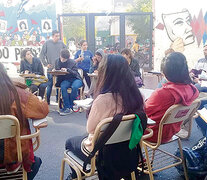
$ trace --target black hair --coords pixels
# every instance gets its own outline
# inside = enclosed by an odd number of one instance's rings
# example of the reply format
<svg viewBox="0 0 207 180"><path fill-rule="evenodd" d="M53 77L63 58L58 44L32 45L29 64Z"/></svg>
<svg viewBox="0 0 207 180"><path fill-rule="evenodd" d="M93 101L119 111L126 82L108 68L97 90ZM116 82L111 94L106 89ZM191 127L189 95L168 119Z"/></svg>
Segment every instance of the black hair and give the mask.
<svg viewBox="0 0 207 180"><path fill-rule="evenodd" d="M189 72L187 63L186 58L182 53L178 52L171 52L167 57L166 55L165 60L163 68L163 72L166 78L171 82L176 83L189 84L192 82L190 76L189 77Z"/></svg>
<svg viewBox="0 0 207 180"><path fill-rule="evenodd" d="M19 24L20 29L24 29L22 27L23 23L25 25L25 29L27 29L26 23L23 21L22 20Z"/></svg>
<svg viewBox="0 0 207 180"><path fill-rule="evenodd" d="M46 27L46 23L48 26L48 30L51 29L49 22L45 21L43 25L43 29L46 29L45 25Z"/></svg>
<svg viewBox="0 0 207 180"><path fill-rule="evenodd" d="M28 48L24 49L21 51L20 57L22 61L23 60L24 60L26 56L26 54L28 51L32 51Z"/></svg>
<svg viewBox="0 0 207 180"><path fill-rule="evenodd" d="M137 88L135 80L133 75L132 74L128 65L128 63L124 57L120 55L113 55L111 54L106 57L105 66L105 71L103 74L104 78L102 78L102 82L100 85L100 92L101 94L108 93L108 92L112 93L116 103L118 103L118 95L120 95L122 100L123 108L122 107L122 112L127 114L134 113L138 111L143 111L143 98L138 88Z"/></svg>
<svg viewBox="0 0 207 180"><path fill-rule="evenodd" d="M121 52L121 54L124 54L128 56L129 54L129 57L132 61L133 57L132 53L130 49L124 48Z"/></svg>
<svg viewBox="0 0 207 180"><path fill-rule="evenodd" d="M83 44L84 43L88 41L85 40L81 40L79 43L81 47Z"/></svg>
<svg viewBox="0 0 207 180"><path fill-rule="evenodd" d="M69 59L70 57L70 52L66 49L62 49L60 53L60 56L65 59Z"/></svg>
<svg viewBox="0 0 207 180"><path fill-rule="evenodd" d="M55 30L52 31L52 36L54 36L54 35L59 33L59 31Z"/></svg>

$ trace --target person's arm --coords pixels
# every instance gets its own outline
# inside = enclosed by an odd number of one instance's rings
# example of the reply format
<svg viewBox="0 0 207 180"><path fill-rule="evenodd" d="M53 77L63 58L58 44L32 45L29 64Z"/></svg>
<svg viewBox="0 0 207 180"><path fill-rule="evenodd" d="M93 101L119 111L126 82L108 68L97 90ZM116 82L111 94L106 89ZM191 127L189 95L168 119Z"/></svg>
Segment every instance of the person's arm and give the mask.
<svg viewBox="0 0 207 180"><path fill-rule="evenodd" d="M40 54L40 59L44 66L46 66L50 63L48 63L46 55L47 51L47 41L43 44Z"/></svg>
<svg viewBox="0 0 207 180"><path fill-rule="evenodd" d="M20 73L24 73L25 71L24 67L24 63L23 60L21 60L20 65Z"/></svg>
<svg viewBox="0 0 207 180"><path fill-rule="evenodd" d="M44 71L43 66L41 62L38 58L34 58L32 59L36 62L34 63L38 63L37 66L37 72L33 72L36 74L40 75L44 75Z"/></svg>
<svg viewBox="0 0 207 180"><path fill-rule="evenodd" d="M41 119L46 117L49 112L49 108L47 103L46 101L38 100L40 99L36 96L30 93L30 95L29 95L27 103L25 107L25 116L26 118L37 119Z"/></svg>
<svg viewBox="0 0 207 180"><path fill-rule="evenodd" d="M67 72L71 73L69 74L74 74L75 75L79 74L78 71L78 69L75 62L72 60L70 61L73 61L69 63L71 63L71 66L67 68Z"/></svg>
<svg viewBox="0 0 207 180"><path fill-rule="evenodd" d="M74 57L75 62L77 63L83 60L85 59L82 57L80 57L80 53L79 52L81 51L77 51Z"/></svg>
<svg viewBox="0 0 207 180"><path fill-rule="evenodd" d="M60 70L61 69L59 65L59 60L58 58L55 62L55 70Z"/></svg>
<svg viewBox="0 0 207 180"><path fill-rule="evenodd" d="M141 77L140 69L139 64L140 63L136 60L134 59L132 60L133 62L133 67L131 69L134 76L138 76Z"/></svg>

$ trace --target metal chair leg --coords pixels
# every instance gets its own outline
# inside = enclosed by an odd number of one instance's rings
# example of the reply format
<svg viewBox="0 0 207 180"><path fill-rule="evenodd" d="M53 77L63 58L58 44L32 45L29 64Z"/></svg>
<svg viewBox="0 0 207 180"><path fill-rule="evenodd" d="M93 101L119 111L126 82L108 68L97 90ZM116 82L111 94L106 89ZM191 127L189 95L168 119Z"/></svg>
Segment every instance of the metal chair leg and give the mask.
<svg viewBox="0 0 207 180"><path fill-rule="evenodd" d="M145 152L146 158L147 168L148 166L148 171L150 179L150 180L154 180L154 179L152 171L151 162L150 162L148 150L146 145L144 143L143 145Z"/></svg>
<svg viewBox="0 0 207 180"><path fill-rule="evenodd" d="M131 174L131 180L136 180L135 173L135 172L134 170Z"/></svg>
<svg viewBox="0 0 207 180"><path fill-rule="evenodd" d="M185 179L188 180L189 179L188 176L186 165L183 153L182 146L180 138L178 138L178 142L180 153L181 159L182 157L182 162L183 166Z"/></svg>
<svg viewBox="0 0 207 180"><path fill-rule="evenodd" d="M60 180L63 180L64 176L65 163L65 159L63 159L61 163L61 169L60 176Z"/></svg>

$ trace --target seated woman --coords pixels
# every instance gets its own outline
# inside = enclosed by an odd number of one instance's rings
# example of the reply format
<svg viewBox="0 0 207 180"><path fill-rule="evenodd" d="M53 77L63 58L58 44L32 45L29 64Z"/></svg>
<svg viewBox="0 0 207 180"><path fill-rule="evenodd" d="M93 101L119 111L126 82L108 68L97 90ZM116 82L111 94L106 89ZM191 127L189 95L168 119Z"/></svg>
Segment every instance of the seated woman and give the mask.
<svg viewBox="0 0 207 180"><path fill-rule="evenodd" d="M35 119L41 119L46 117L49 111L47 103L38 99L38 97L23 89L14 85L6 73L4 69L2 64L0 62L0 115L13 115L17 117L20 123L20 135L26 135L31 134L29 126L28 118ZM24 169L28 172L28 180L32 180L37 173L41 164L41 158L34 156L33 149L32 140L22 140L23 162ZM6 140L2 143L0 143L0 150L5 155L2 160L0 156L0 167L6 167L7 171L14 171L21 165L17 163L13 163L18 158L16 157L15 140L12 138ZM6 147L9 150L5 150Z"/></svg>
<svg viewBox="0 0 207 180"><path fill-rule="evenodd" d="M157 123L148 127L153 130L153 136L147 140L151 142L157 142L159 123L164 114L171 105L178 104L182 104L188 106L198 97L199 93L196 87L191 83L191 79L189 76L188 67L187 62L185 57L182 53L174 52L165 57L165 59L163 68L163 72L168 83L163 84L161 88L156 89L146 102L145 107L145 111L148 117ZM176 133L180 131L181 122L178 123L164 125L163 130L163 134L162 141L163 143L169 141Z"/></svg>
<svg viewBox="0 0 207 180"><path fill-rule="evenodd" d="M89 73L93 73L97 71L98 68L100 63L104 57L105 55L103 50L102 49L98 49L95 53L94 58L93 56L92 61L89 71Z"/></svg>
<svg viewBox="0 0 207 180"><path fill-rule="evenodd" d="M141 77L140 69L138 60L134 59L132 55L132 53L130 49L126 49L126 48L122 50L121 53L126 59L129 65L130 69L131 69L133 74L135 78L136 83L138 87L142 87L143 85L143 81Z"/></svg>
<svg viewBox="0 0 207 180"><path fill-rule="evenodd" d="M89 90L86 95L88 97L92 96L93 98L94 90L96 85L98 72L98 68L100 64L104 59L105 54L102 49L98 49L95 53L94 57L92 58L93 64L92 62L89 70L89 73L93 73L96 74L92 77L90 77L91 79L91 85Z"/></svg>
<svg viewBox="0 0 207 180"><path fill-rule="evenodd" d="M101 120L108 117L112 117L116 114L120 113L129 114L135 113L143 110L143 99L141 94L136 85L135 81L128 65L128 63L124 57L120 55L108 55L106 59L101 65L98 70L99 70L97 84L95 91L94 97L94 101L89 114L86 128L89 135L87 140L85 144L90 150L90 143L94 132L96 127ZM66 143L65 148L71 151L83 160L87 157L82 153L81 148L81 141L87 136L78 136L80 137L75 137L68 139ZM74 179L74 170L72 176Z"/></svg>
<svg viewBox="0 0 207 180"><path fill-rule="evenodd" d="M32 93L33 93L39 90L39 96L43 99L46 87L47 87L47 80L44 76L44 71L41 61L38 58L32 57L31 51L28 49L23 49L21 53L21 57L20 72L21 73L27 74L32 73L34 74L43 76L41 79L41 77L36 79L37 78L33 79L32 78L32 82L30 86L29 87Z"/></svg>

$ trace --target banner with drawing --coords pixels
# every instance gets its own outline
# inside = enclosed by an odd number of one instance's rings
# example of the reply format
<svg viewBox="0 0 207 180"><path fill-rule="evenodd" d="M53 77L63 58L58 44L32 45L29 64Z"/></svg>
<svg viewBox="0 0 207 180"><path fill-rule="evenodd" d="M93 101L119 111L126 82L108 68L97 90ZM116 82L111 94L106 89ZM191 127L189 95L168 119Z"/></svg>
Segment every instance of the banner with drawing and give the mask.
<svg viewBox="0 0 207 180"><path fill-rule="evenodd" d="M57 1L53 0L43 0L45 1L37 0L34 1L30 0L15 0L9 1L0 1L0 46L41 46L45 41L51 37L52 30L57 29L56 22L56 5Z"/></svg>
<svg viewBox="0 0 207 180"><path fill-rule="evenodd" d="M188 63L189 67L193 68L195 64L199 59L204 57L203 51L203 47L207 42L207 13L206 2L202 0L197 0L196 3L194 1L182 0L184 1L177 0L171 1L155 0L155 16L156 18L154 22L155 42L155 57L154 61L155 69L158 70L160 69L160 62L163 57L166 50L172 47L175 51L182 52L186 56Z"/></svg>

